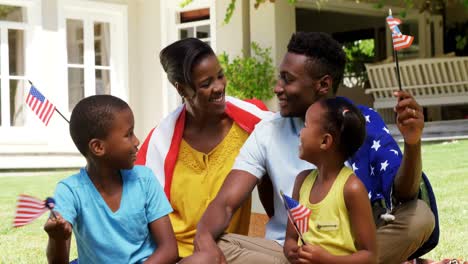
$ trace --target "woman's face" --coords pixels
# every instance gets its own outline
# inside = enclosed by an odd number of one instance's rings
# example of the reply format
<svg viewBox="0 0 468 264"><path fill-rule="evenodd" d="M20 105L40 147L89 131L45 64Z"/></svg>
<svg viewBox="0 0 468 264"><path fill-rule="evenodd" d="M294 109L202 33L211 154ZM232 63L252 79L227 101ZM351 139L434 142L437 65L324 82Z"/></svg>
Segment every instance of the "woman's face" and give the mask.
<svg viewBox="0 0 468 264"><path fill-rule="evenodd" d="M210 55L200 60L193 68L192 75L193 84L195 89L195 94L191 97L185 98L188 104L199 112L205 112L218 114L222 114L225 109L225 95L226 79L216 56L214 55Z"/></svg>

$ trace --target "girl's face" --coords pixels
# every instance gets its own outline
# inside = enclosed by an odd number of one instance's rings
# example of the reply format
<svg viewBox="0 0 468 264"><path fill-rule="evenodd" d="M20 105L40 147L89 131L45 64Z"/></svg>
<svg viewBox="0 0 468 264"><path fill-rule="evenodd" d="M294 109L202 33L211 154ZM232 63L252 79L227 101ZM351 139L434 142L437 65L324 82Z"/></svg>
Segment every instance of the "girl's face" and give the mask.
<svg viewBox="0 0 468 264"><path fill-rule="evenodd" d="M309 107L306 113L305 122L305 127L301 130L300 135L299 157L304 160L308 161L315 164L314 160L315 161L318 157L322 149L321 148L323 141L324 136L327 134L324 130L323 127L324 118L326 113L326 109L322 106L320 102L316 102Z"/></svg>
<svg viewBox="0 0 468 264"><path fill-rule="evenodd" d="M225 95L226 79L216 56L210 55L200 60L201 61L193 67L192 78L195 90L195 94L192 96L186 99L187 103L195 110L198 112L204 112L218 114L223 114L226 105L225 100Z"/></svg>

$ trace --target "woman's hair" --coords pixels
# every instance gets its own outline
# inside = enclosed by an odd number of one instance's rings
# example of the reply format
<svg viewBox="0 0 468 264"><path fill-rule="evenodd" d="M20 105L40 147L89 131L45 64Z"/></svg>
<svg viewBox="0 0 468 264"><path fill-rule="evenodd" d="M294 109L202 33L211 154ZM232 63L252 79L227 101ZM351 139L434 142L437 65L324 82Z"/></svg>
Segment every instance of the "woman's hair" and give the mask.
<svg viewBox="0 0 468 264"><path fill-rule="evenodd" d="M176 87L176 83L185 84L193 88L194 86L192 76L193 67L204 58L211 55L216 55L209 45L199 39L193 38L188 38L174 42L161 50L159 55L161 64L170 82Z"/></svg>
<svg viewBox="0 0 468 264"><path fill-rule="evenodd" d="M325 108L326 112L325 120L323 126L324 130L332 135L338 147L338 149L345 159L350 158L361 146L366 136L366 122L359 109L347 99L343 97L338 97L334 98L326 99L320 101L321 105Z"/></svg>

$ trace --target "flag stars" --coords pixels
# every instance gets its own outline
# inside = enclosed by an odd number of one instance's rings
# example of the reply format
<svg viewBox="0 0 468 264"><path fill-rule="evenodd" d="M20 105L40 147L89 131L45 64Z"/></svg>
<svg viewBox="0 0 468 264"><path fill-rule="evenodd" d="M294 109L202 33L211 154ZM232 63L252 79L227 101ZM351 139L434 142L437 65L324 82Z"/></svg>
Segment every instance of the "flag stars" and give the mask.
<svg viewBox="0 0 468 264"><path fill-rule="evenodd" d="M370 120L370 115L365 115L365 119L367 123L368 123L372 122Z"/></svg>
<svg viewBox="0 0 468 264"><path fill-rule="evenodd" d="M370 164L371 174L370 172L371 177L373 175L375 175L374 169L376 169L371 165Z"/></svg>
<svg viewBox="0 0 468 264"><path fill-rule="evenodd" d="M390 134L389 130L387 130L389 129L385 127L381 128L388 134Z"/></svg>
<svg viewBox="0 0 468 264"><path fill-rule="evenodd" d="M375 149L375 151L379 151L377 150L381 147L380 143L380 140L374 141L376 140L373 140L373 144L371 148Z"/></svg>
<svg viewBox="0 0 468 264"><path fill-rule="evenodd" d="M394 149L393 149L388 150L392 152L397 156L399 155L398 151Z"/></svg>
<svg viewBox="0 0 468 264"><path fill-rule="evenodd" d="M386 169L388 166L389 165L388 160L385 160L385 162L381 163L381 167L380 171L386 171Z"/></svg>
<svg viewBox="0 0 468 264"><path fill-rule="evenodd" d="M358 168L354 162L352 165L352 168L354 172L358 170Z"/></svg>

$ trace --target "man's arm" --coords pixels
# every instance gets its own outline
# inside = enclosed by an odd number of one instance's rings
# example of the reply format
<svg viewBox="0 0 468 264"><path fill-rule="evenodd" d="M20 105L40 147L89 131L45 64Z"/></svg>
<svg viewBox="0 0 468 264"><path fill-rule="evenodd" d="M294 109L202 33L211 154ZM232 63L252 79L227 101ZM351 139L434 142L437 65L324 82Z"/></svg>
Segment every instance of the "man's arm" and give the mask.
<svg viewBox="0 0 468 264"><path fill-rule="evenodd" d="M228 226L233 215L236 211L250 195L258 181L257 177L245 171L239 170L232 170L228 175L216 197L210 204L203 215L197 227L197 233L194 240L195 251L213 250L212 249L217 246L215 241L225 230Z"/></svg>
<svg viewBox="0 0 468 264"><path fill-rule="evenodd" d="M404 155L399 169L394 181L394 190L393 194L396 199L401 202L413 199L417 196L422 173L421 146L421 138L424 125L424 116L422 111L422 107L418 104L410 93L403 91L398 91L393 94L400 99L394 109L397 114L397 126L401 133L404 139Z"/></svg>

